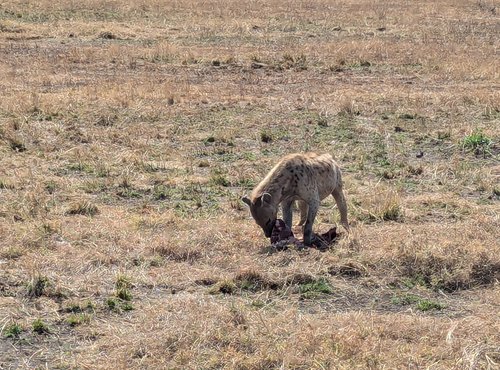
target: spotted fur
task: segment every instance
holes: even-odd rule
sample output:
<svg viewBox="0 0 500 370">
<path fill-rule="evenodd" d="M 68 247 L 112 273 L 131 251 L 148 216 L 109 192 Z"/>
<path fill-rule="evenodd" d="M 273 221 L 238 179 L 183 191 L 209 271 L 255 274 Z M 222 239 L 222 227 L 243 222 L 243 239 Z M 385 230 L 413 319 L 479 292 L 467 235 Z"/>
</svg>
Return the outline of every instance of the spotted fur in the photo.
<svg viewBox="0 0 500 370">
<path fill-rule="evenodd" d="M 340 213 L 342 225 L 348 230 L 347 207 L 342 188 L 341 170 L 330 154 L 302 153 L 286 155 L 279 162 L 255 188 L 249 197 L 245 196 L 241 199 L 249 206 L 252 215 L 257 224 L 262 228 L 267 238 L 271 235 L 277 216 L 278 206 L 282 204 L 284 221 L 290 228 L 292 224 L 292 205 L 294 201 L 298 201 L 301 217 L 299 225 L 303 225 L 304 244 L 310 245 L 313 237 L 312 228 L 321 201 L 330 194 L 334 197 Z"/>
</svg>

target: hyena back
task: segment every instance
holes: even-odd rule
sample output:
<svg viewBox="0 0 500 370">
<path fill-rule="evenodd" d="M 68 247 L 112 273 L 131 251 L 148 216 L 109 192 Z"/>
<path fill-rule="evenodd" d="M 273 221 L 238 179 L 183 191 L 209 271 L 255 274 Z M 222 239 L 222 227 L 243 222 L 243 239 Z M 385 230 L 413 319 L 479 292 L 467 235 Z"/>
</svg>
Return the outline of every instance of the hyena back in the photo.
<svg viewBox="0 0 500 370">
<path fill-rule="evenodd" d="M 319 155 L 315 153 L 299 153 L 284 156 L 251 193 L 250 197 L 241 198 L 250 208 L 251 213 L 255 221 L 263 230 L 266 236 L 270 238 L 277 216 L 278 206 L 282 204 L 284 221 L 290 228 L 292 224 L 292 205 L 294 201 L 298 201 L 301 217 L 299 225 L 303 225 L 304 245 L 310 245 L 313 237 L 312 228 L 321 201 L 330 194 L 334 197 L 340 213 L 342 225 L 349 231 L 346 200 L 343 193 L 341 171 L 338 165 L 329 154 Z"/>
</svg>

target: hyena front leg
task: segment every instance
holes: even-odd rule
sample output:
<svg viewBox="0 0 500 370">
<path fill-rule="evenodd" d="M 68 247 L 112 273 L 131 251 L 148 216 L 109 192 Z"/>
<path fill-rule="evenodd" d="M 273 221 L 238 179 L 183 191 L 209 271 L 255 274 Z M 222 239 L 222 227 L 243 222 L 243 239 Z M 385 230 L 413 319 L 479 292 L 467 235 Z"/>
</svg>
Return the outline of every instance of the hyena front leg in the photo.
<svg viewBox="0 0 500 370">
<path fill-rule="evenodd" d="M 308 209 L 308 205 L 305 201 L 301 200 L 298 201 L 298 205 L 300 212 L 300 220 L 298 224 L 298 226 L 303 226 L 305 223 L 307 219 Z"/>
<path fill-rule="evenodd" d="M 319 197 L 311 199 L 308 203 L 308 209 L 307 218 L 304 226 L 303 233 L 304 243 L 306 246 L 310 246 L 312 242 L 313 238 L 312 227 L 319 208 L 320 202 Z"/>
<path fill-rule="evenodd" d="M 293 214 L 292 207 L 293 201 L 291 200 L 289 201 L 284 201 L 282 204 L 282 208 L 284 221 L 287 226 L 291 228 L 292 224 Z"/>
<path fill-rule="evenodd" d="M 347 231 L 349 231 L 349 227 L 347 213 L 347 206 L 345 197 L 343 193 L 342 186 L 340 185 L 333 190 L 332 194 L 335 199 L 337 206 L 339 210 L 341 219 L 341 223 Z"/>
</svg>

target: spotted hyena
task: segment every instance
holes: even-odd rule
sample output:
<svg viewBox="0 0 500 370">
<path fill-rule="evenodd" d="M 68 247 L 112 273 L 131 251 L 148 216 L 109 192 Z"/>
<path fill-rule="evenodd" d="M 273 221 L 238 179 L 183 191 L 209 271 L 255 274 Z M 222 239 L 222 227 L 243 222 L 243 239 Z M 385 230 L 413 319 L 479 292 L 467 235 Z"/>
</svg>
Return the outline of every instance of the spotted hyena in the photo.
<svg viewBox="0 0 500 370">
<path fill-rule="evenodd" d="M 347 207 L 342 188 L 341 170 L 330 154 L 319 155 L 315 153 L 298 153 L 285 156 L 267 175 L 253 191 L 249 197 L 245 196 L 241 199 L 250 207 L 251 213 L 256 222 L 263 230 L 266 236 L 270 238 L 277 217 L 278 205 L 282 204 L 284 221 L 290 228 L 292 224 L 292 203 L 297 200 L 300 209 L 301 217 L 299 225 L 303 225 L 304 244 L 310 246 L 313 238 L 312 227 L 321 201 L 330 194 L 334 197 L 340 212 L 342 225 L 348 230 Z"/>
</svg>

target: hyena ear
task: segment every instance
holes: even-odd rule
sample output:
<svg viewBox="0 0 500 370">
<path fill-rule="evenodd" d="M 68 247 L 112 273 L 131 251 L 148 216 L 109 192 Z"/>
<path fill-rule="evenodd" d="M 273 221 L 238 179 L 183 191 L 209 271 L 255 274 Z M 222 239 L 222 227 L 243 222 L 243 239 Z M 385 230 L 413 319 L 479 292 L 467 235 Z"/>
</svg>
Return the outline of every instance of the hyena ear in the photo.
<svg viewBox="0 0 500 370">
<path fill-rule="evenodd" d="M 246 196 L 244 196 L 240 199 L 249 206 L 251 206 L 251 202 L 249 198 Z"/>
<path fill-rule="evenodd" d="M 267 193 L 263 193 L 261 197 L 262 202 L 262 206 L 265 203 L 270 203 L 271 201 L 271 194 Z"/>
</svg>

